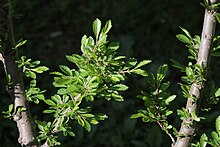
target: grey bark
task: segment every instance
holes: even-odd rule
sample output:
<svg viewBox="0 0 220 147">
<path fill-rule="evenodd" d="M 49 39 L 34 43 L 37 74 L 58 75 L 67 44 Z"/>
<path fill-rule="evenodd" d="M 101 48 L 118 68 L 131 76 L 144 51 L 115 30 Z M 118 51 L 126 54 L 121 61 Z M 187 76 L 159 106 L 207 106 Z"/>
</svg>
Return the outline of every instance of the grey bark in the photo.
<svg viewBox="0 0 220 147">
<path fill-rule="evenodd" d="M 12 49 L 15 45 L 14 42 L 14 38 L 12 24 L 12 11 L 10 3 L 10 1 L 6 1 L 2 0 L 0 2 L 0 10 L 1 14 L 0 21 L 0 42 L 3 49 L 0 58 L 4 65 L 6 75 L 10 75 L 12 84 L 10 89 L 8 91 L 10 95 L 14 102 L 14 108 L 15 112 L 21 108 L 25 108 L 25 110 L 20 112 L 19 111 L 15 114 L 14 119 L 14 120 L 17 124 L 18 129 L 19 133 L 19 137 L 18 142 L 22 145 L 20 146 L 29 147 L 33 147 L 38 146 L 37 142 L 35 138 L 35 132 L 34 134 L 33 124 L 29 109 L 26 97 L 25 96 L 24 86 L 23 79 L 22 71 L 18 68 L 16 61 L 18 60 L 17 51 L 18 50 Z"/>
<path fill-rule="evenodd" d="M 204 18 L 203 28 L 201 36 L 201 42 L 199 51 L 198 55 L 197 64 L 201 66 L 203 65 L 207 69 L 209 59 L 210 55 L 210 51 L 212 43 L 215 30 L 216 18 L 215 19 L 216 10 L 207 10 L 206 8 Z M 181 125 L 180 132 L 179 130 L 177 140 L 173 146 L 176 147 L 187 147 L 193 138 L 196 132 L 196 122 L 190 117 L 184 119 Z M 202 91 L 205 83 L 197 84 L 199 83 L 192 83 L 191 87 L 189 92 L 190 96 L 187 101 L 186 110 L 191 114 L 195 111 L 197 115 L 199 111 L 199 101 L 200 103 L 202 97 L 201 94 Z M 193 101 L 191 97 L 195 97 L 198 98 L 198 101 Z M 216 0 L 212 0 L 211 3 L 213 3 L 217 2 Z"/>
</svg>

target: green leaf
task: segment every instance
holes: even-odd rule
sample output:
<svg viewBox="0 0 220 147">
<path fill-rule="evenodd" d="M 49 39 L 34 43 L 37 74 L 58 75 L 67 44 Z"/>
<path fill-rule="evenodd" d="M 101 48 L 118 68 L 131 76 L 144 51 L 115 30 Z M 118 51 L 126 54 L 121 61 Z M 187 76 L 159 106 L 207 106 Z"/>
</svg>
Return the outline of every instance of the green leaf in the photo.
<svg viewBox="0 0 220 147">
<path fill-rule="evenodd" d="M 216 131 L 217 131 L 220 137 L 220 116 L 218 116 L 218 119 L 217 117 L 215 125 L 216 127 Z"/>
<path fill-rule="evenodd" d="M 36 98 L 40 100 L 44 100 L 45 98 L 43 94 L 38 94 L 37 93 Z"/>
<path fill-rule="evenodd" d="M 172 114 L 174 112 L 172 111 L 166 111 L 165 116 L 168 116 Z"/>
<path fill-rule="evenodd" d="M 127 58 L 124 56 L 118 56 L 113 60 L 119 60 Z"/>
<path fill-rule="evenodd" d="M 215 13 L 217 14 L 215 15 L 218 22 L 219 24 L 220 22 L 220 14 L 219 13 Z"/>
<path fill-rule="evenodd" d="M 212 131 L 211 135 L 215 141 L 216 141 L 220 140 L 217 138 L 219 138 L 218 134 L 214 131 Z"/>
<path fill-rule="evenodd" d="M 49 73 L 55 75 L 59 76 L 63 76 L 63 74 L 59 72 L 55 72 L 57 71 Z"/>
<path fill-rule="evenodd" d="M 95 116 L 92 114 L 81 114 L 82 117 L 91 118 Z"/>
<path fill-rule="evenodd" d="M 62 77 L 64 78 L 59 78 L 55 80 L 54 84 L 63 85 L 71 83 L 73 81 L 71 79 L 67 77 Z"/>
<path fill-rule="evenodd" d="M 132 114 L 130 118 L 134 119 L 139 118 L 144 116 L 140 113 L 136 113 L 138 114 Z"/>
<path fill-rule="evenodd" d="M 47 99 L 48 100 L 44 100 L 45 103 L 49 105 L 53 106 L 57 105 L 51 100 Z"/>
<path fill-rule="evenodd" d="M 173 101 L 176 97 L 176 95 L 171 95 L 173 96 L 169 96 L 165 101 L 166 104 L 169 105 L 169 103 Z"/>
<path fill-rule="evenodd" d="M 147 64 L 151 63 L 151 60 L 144 60 L 139 63 L 138 64 L 135 68 L 136 69 L 141 67 Z"/>
<path fill-rule="evenodd" d="M 108 20 L 105 25 L 103 29 L 102 30 L 101 36 L 104 35 L 106 35 L 108 33 L 112 26 L 111 21 L 112 20 Z"/>
<path fill-rule="evenodd" d="M 130 68 L 136 65 L 137 64 L 137 60 L 134 58 L 130 58 L 126 64 L 125 63 L 124 70 L 125 70 Z"/>
<path fill-rule="evenodd" d="M 189 44 L 191 43 L 191 40 L 186 36 L 182 34 L 178 34 L 177 36 L 176 34 L 177 39 L 184 43 Z"/>
<path fill-rule="evenodd" d="M 19 42 L 15 47 L 16 48 L 17 48 L 23 45 L 27 42 L 27 40 L 23 40 Z"/>
<path fill-rule="evenodd" d="M 208 138 L 205 133 L 200 137 L 200 147 L 206 147 L 208 139 Z"/>
<path fill-rule="evenodd" d="M 11 104 L 8 106 L 8 111 L 11 113 L 13 109 L 13 106 L 15 105 Z"/>
<path fill-rule="evenodd" d="M 193 69 L 189 67 L 186 67 L 186 74 L 187 76 L 191 76 L 195 73 L 193 73 Z"/>
<path fill-rule="evenodd" d="M 97 41 L 100 31 L 101 31 L 101 21 L 97 18 L 93 23 L 93 31 L 95 35 Z"/>
<path fill-rule="evenodd" d="M 97 120 L 93 119 L 91 119 L 90 122 L 91 124 L 95 125 L 99 123 Z"/>
<path fill-rule="evenodd" d="M 31 66 L 33 66 L 34 67 L 40 64 L 42 62 L 38 60 L 33 62 L 32 61 Z"/>
<path fill-rule="evenodd" d="M 79 124 L 80 124 L 83 128 L 85 124 L 83 120 L 79 115 L 77 118 Z"/>
<path fill-rule="evenodd" d="M 120 91 L 124 91 L 128 89 L 128 87 L 126 85 L 122 84 L 117 84 L 112 87 L 114 91 L 115 90 Z"/>
<path fill-rule="evenodd" d="M 75 133 L 71 131 L 67 131 L 70 136 L 75 137 Z"/>
<path fill-rule="evenodd" d="M 88 44 L 87 43 L 87 37 L 88 36 L 84 35 L 81 40 L 81 44 L 84 45 Z"/>
<path fill-rule="evenodd" d="M 185 28 L 181 27 L 179 28 L 191 39 L 192 39 L 191 35 Z"/>
<path fill-rule="evenodd" d="M 90 132 L 91 130 L 91 126 L 86 119 L 85 121 L 84 119 L 85 126 L 84 126 L 87 131 Z"/>
<path fill-rule="evenodd" d="M 30 85 L 30 87 L 35 87 L 36 85 L 36 80 L 31 80 Z"/>
<path fill-rule="evenodd" d="M 78 54 L 74 54 L 70 56 L 71 55 L 68 55 L 66 56 L 67 60 L 68 60 L 73 63 L 77 64 L 81 64 L 83 62 L 83 58 L 79 55 Z"/>
<path fill-rule="evenodd" d="M 37 73 L 43 73 L 44 71 L 48 71 L 50 69 L 48 67 L 44 66 L 40 66 L 31 70 L 35 71 Z"/>
<path fill-rule="evenodd" d="M 61 95 L 63 95 L 67 93 L 67 90 L 64 88 L 60 88 L 62 89 L 59 89 L 57 93 Z"/>
<path fill-rule="evenodd" d="M 158 81 L 162 81 L 166 75 L 166 74 L 168 70 L 168 67 L 165 63 L 164 65 L 160 66 L 157 71 L 157 79 Z"/>
<path fill-rule="evenodd" d="M 45 110 L 42 112 L 47 114 L 55 112 L 55 110 Z"/>
<path fill-rule="evenodd" d="M 36 74 L 34 72 L 30 71 L 26 71 L 25 74 L 27 77 L 32 77 L 30 78 L 36 79 Z"/>
<path fill-rule="evenodd" d="M 111 42 L 108 47 L 108 49 L 114 51 L 118 49 L 119 47 L 119 43 L 117 42 Z"/>
<path fill-rule="evenodd" d="M 118 94 L 113 93 L 111 94 L 113 98 L 117 101 L 124 101 L 124 100 L 122 96 Z"/>
<path fill-rule="evenodd" d="M 125 79 L 124 78 L 122 75 L 118 74 L 114 74 L 112 75 L 111 75 L 110 79 L 115 83 L 120 81 Z"/>
<path fill-rule="evenodd" d="M 220 88 L 218 88 L 215 93 L 215 97 L 219 97 L 220 95 Z"/>
<path fill-rule="evenodd" d="M 70 68 L 66 66 L 62 65 L 59 65 L 59 68 L 67 75 L 72 76 L 72 72 Z"/>
<path fill-rule="evenodd" d="M 131 72 L 145 77 L 146 76 L 148 75 L 146 71 L 141 69 L 134 69 L 136 70 L 131 70 Z"/>
</svg>

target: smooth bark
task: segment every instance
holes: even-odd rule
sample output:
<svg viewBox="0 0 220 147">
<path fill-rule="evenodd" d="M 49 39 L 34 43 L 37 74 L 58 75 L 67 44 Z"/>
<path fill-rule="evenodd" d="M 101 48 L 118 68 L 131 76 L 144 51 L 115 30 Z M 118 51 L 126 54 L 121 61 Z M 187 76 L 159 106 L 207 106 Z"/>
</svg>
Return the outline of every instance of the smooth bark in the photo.
<svg viewBox="0 0 220 147">
<path fill-rule="evenodd" d="M 211 10 L 206 9 L 205 12 L 204 19 L 203 28 L 201 36 L 201 41 L 197 62 L 198 65 L 203 66 L 207 69 L 209 59 L 210 55 L 210 51 L 212 43 L 215 30 L 216 19 L 215 17 L 216 11 L 215 9 Z M 196 132 L 197 127 L 196 126 L 196 122 L 191 118 L 193 117 L 189 117 L 184 119 L 181 125 L 180 132 L 179 130 L 177 140 L 173 146 L 176 147 L 188 147 Z M 201 94 L 204 87 L 205 82 L 201 82 L 203 83 L 194 83 L 192 84 L 189 92 L 190 96 L 187 101 L 186 110 L 187 110 L 189 114 L 195 113 L 198 114 L 199 110 L 199 104 L 201 100 L 202 96 Z M 193 100 L 192 97 L 196 98 L 197 100 L 198 101 Z M 217 1 L 213 0 L 212 2 L 213 4 Z M 206 72 L 205 75 L 203 76 L 206 76 Z"/>
<path fill-rule="evenodd" d="M 4 2 L 6 1 L 1 0 L 0 5 L 1 18 L 0 29 L 0 36 L 1 42 L 0 42 L 3 49 L 1 52 L 1 54 L 0 58 L 4 65 L 5 69 L 5 73 L 11 77 L 11 81 L 12 83 L 9 87 L 8 91 L 10 95 L 14 102 L 14 110 L 16 113 L 13 118 L 17 125 L 19 133 L 19 137 L 18 142 L 22 145 L 20 146 L 29 147 L 33 147 L 38 146 L 35 136 L 32 119 L 30 113 L 27 100 L 25 96 L 25 92 L 24 87 L 22 71 L 18 68 L 16 61 L 18 60 L 17 51 L 17 50 L 12 48 L 16 45 L 15 44 L 12 23 L 12 11 L 10 3 L 10 1 Z M 25 110 L 20 111 L 18 111 L 22 109 L 21 108 Z"/>
</svg>

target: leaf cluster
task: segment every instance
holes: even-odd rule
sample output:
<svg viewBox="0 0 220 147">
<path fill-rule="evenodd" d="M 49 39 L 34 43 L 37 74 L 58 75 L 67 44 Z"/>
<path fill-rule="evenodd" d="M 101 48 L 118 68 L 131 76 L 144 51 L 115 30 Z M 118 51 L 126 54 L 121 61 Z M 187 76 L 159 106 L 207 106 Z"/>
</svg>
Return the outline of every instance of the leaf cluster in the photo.
<svg viewBox="0 0 220 147">
<path fill-rule="evenodd" d="M 142 118 L 143 122 L 157 122 L 163 131 L 165 131 L 168 135 L 169 133 L 168 129 L 174 129 L 176 132 L 176 129 L 172 127 L 174 126 L 168 124 L 168 116 L 172 114 L 174 112 L 168 108 L 169 104 L 176 98 L 176 95 L 172 95 L 166 91 L 169 87 L 170 86 L 170 82 L 163 82 L 164 79 L 166 75 L 168 68 L 166 64 L 159 67 L 155 76 L 151 73 L 150 72 L 146 78 L 149 87 L 149 91 L 146 92 L 142 91 L 142 95 L 138 95 L 138 98 L 140 98 L 145 101 L 144 102 L 146 109 L 140 109 L 137 114 L 133 114 L 130 118 Z"/>
</svg>

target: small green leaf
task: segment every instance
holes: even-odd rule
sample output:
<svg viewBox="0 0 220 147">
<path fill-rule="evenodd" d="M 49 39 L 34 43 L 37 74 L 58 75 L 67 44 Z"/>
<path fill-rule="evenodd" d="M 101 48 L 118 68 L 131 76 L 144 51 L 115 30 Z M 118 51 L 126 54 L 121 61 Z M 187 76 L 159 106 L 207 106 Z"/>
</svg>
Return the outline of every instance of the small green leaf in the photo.
<svg viewBox="0 0 220 147">
<path fill-rule="evenodd" d="M 191 39 L 192 38 L 191 35 L 185 28 L 181 27 L 179 28 Z"/>
<path fill-rule="evenodd" d="M 219 24 L 220 22 L 220 13 L 216 13 L 216 15 L 215 15 L 218 22 Z"/>
<path fill-rule="evenodd" d="M 220 95 L 220 88 L 218 88 L 215 93 L 215 97 L 219 97 Z"/>
<path fill-rule="evenodd" d="M 186 67 L 186 75 L 188 76 L 192 76 L 194 74 L 192 68 L 188 67 Z"/>
<path fill-rule="evenodd" d="M 67 131 L 70 136 L 75 137 L 75 133 L 71 131 Z"/>
<path fill-rule="evenodd" d="M 124 56 L 118 56 L 113 60 L 119 60 L 127 58 Z"/>
<path fill-rule="evenodd" d="M 48 100 L 44 100 L 45 103 L 49 105 L 53 106 L 57 105 L 51 100 L 47 99 Z"/>
<path fill-rule="evenodd" d="M 157 71 L 157 79 L 158 81 L 162 81 L 166 75 L 166 74 L 168 70 L 168 67 L 165 63 L 164 65 L 160 66 Z"/>
<path fill-rule="evenodd" d="M 136 70 L 132 70 L 131 72 L 145 77 L 146 76 L 148 75 L 146 71 L 141 69 L 134 69 Z"/>
<path fill-rule="evenodd" d="M 218 118 L 216 120 L 215 127 L 216 125 L 216 130 L 219 134 L 220 136 L 220 116 L 218 116 Z"/>
<path fill-rule="evenodd" d="M 11 113 L 13 109 L 13 104 L 10 104 L 8 107 L 8 111 Z"/>
<path fill-rule="evenodd" d="M 117 42 L 111 42 L 108 47 L 108 49 L 114 51 L 118 49 L 119 47 L 119 43 Z"/>
<path fill-rule="evenodd" d="M 94 125 L 98 124 L 99 122 L 97 120 L 93 119 L 89 121 L 91 122 L 90 123 Z"/>
<path fill-rule="evenodd" d="M 118 94 L 113 93 L 111 94 L 113 98 L 117 101 L 124 101 L 124 100 L 122 96 Z"/>
<path fill-rule="evenodd" d="M 124 78 L 122 75 L 118 74 L 114 74 L 112 75 L 111 75 L 110 79 L 115 83 L 120 81 L 125 79 Z"/>
<path fill-rule="evenodd" d="M 173 96 L 169 96 L 165 101 L 166 104 L 169 105 L 169 103 L 173 101 L 176 97 L 176 95 L 171 95 Z"/>
<path fill-rule="evenodd" d="M 81 114 L 82 117 L 91 118 L 95 116 L 92 114 Z"/>
<path fill-rule="evenodd" d="M 100 31 L 101 31 L 101 21 L 97 18 L 93 23 L 93 31 L 95 35 L 97 41 Z"/>
<path fill-rule="evenodd" d="M 42 112 L 47 114 L 55 112 L 55 110 L 45 110 Z"/>
<path fill-rule="evenodd" d="M 136 69 L 141 67 L 147 64 L 151 63 L 151 60 L 144 60 L 139 63 L 138 64 L 135 68 Z"/>
<path fill-rule="evenodd" d="M 74 54 L 72 55 L 68 55 L 66 56 L 67 60 L 68 60 L 73 63 L 77 64 L 81 64 L 83 62 L 83 58 L 79 55 L 78 54 Z"/>
<path fill-rule="evenodd" d="M 62 65 L 59 65 L 59 68 L 67 75 L 72 76 L 72 72 L 70 68 L 66 66 Z"/>
<path fill-rule="evenodd" d="M 172 111 L 166 111 L 165 116 L 168 116 L 172 114 L 174 112 Z"/>
<path fill-rule="evenodd" d="M 207 135 L 204 133 L 200 138 L 200 147 L 206 147 L 208 139 Z"/>
<path fill-rule="evenodd" d="M 23 45 L 27 42 L 27 40 L 23 40 L 19 42 L 15 47 L 16 48 L 17 48 Z"/>
<path fill-rule="evenodd" d="M 59 85 L 63 85 L 71 83 L 73 81 L 71 79 L 67 77 L 62 77 L 64 78 L 60 78 L 56 79 L 54 83 Z"/>
<path fill-rule="evenodd" d="M 36 98 L 40 100 L 44 100 L 45 98 L 43 94 L 38 94 L 37 93 Z"/>
<path fill-rule="evenodd" d="M 80 124 L 83 128 L 85 124 L 83 120 L 79 115 L 77 118 L 79 124 Z"/>
<path fill-rule="evenodd" d="M 177 40 L 179 40 L 184 43 L 189 44 L 191 43 L 191 40 L 186 36 L 182 34 L 179 34 L 175 36 L 179 39 Z"/>
<path fill-rule="evenodd" d="M 137 64 L 137 60 L 134 58 L 130 58 L 126 64 L 125 63 L 124 70 L 125 70 L 130 68 L 136 65 Z"/>
<path fill-rule="evenodd" d="M 35 87 L 36 85 L 36 80 L 31 80 L 30 85 L 30 87 Z"/>
<path fill-rule="evenodd" d="M 219 139 L 217 138 L 219 138 L 218 134 L 214 131 L 212 131 L 211 136 L 212 136 L 214 140 L 218 141 Z"/>
<path fill-rule="evenodd" d="M 128 87 L 126 85 L 122 84 L 117 84 L 112 87 L 114 91 L 115 90 L 120 91 L 124 91 L 128 89 Z"/>
<path fill-rule="evenodd" d="M 36 79 L 36 74 L 34 72 L 30 71 L 26 71 L 25 74 L 27 77 L 32 77 L 30 78 Z"/>
<path fill-rule="evenodd" d="M 136 113 L 138 114 L 132 114 L 130 118 L 134 119 L 139 118 L 144 116 L 140 113 Z"/>
<path fill-rule="evenodd" d="M 90 132 L 91 130 L 91 126 L 86 119 L 85 121 L 84 119 L 85 126 L 84 126 L 87 131 Z"/>
<path fill-rule="evenodd" d="M 48 71 L 50 69 L 48 67 L 44 66 L 40 66 L 31 70 L 35 71 L 37 73 L 43 73 L 44 71 Z"/>
<path fill-rule="evenodd" d="M 67 90 L 64 88 L 60 88 L 62 89 L 59 89 L 57 93 L 61 95 L 63 95 L 67 93 Z"/>
<path fill-rule="evenodd" d="M 103 29 L 102 30 L 101 36 L 102 35 L 106 35 L 108 33 L 112 26 L 111 21 L 112 20 L 108 20 L 105 25 Z"/>
</svg>

